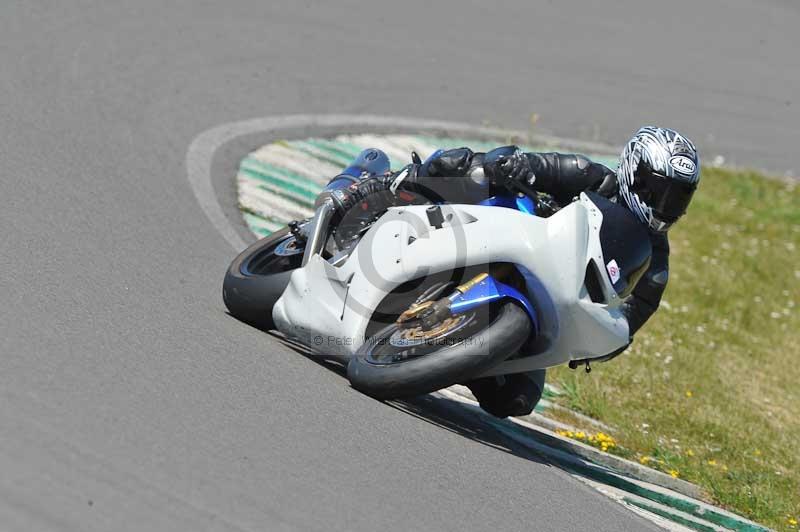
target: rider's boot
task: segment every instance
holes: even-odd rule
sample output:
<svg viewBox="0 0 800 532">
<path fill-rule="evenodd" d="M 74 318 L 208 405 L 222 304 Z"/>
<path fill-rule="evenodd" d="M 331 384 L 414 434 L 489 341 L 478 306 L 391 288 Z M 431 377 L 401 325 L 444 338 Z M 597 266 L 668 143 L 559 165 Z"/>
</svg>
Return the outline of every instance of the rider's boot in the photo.
<svg viewBox="0 0 800 532">
<path fill-rule="evenodd" d="M 478 401 L 482 409 L 496 417 L 503 418 L 510 416 L 523 416 L 531 413 L 541 397 L 544 386 L 545 370 L 535 370 L 529 372 L 493 377 L 485 377 L 473 380 L 466 383 Z"/>
</svg>

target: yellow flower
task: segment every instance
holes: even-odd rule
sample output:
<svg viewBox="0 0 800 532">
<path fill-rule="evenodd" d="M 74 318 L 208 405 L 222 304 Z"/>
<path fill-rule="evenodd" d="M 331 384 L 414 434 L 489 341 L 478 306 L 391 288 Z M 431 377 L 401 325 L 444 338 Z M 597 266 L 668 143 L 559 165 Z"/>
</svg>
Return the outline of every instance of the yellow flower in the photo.
<svg viewBox="0 0 800 532">
<path fill-rule="evenodd" d="M 648 456 L 641 456 L 639 460 L 641 464 L 645 465 L 650 461 L 650 457 Z"/>
<path fill-rule="evenodd" d="M 726 472 L 728 471 L 728 466 L 726 465 L 722 465 L 722 470 Z"/>
<path fill-rule="evenodd" d="M 685 394 L 687 398 L 691 398 L 693 395 L 694 394 L 690 391 L 688 389 L 685 393 Z"/>
<path fill-rule="evenodd" d="M 686 452 L 686 455 L 690 457 L 693 457 L 695 453 L 690 449 L 689 448 Z"/>
<path fill-rule="evenodd" d="M 754 454 L 757 456 L 759 456 L 763 453 L 758 449 L 757 448 L 754 452 Z"/>
<path fill-rule="evenodd" d="M 670 476 L 673 478 L 678 478 L 679 474 L 680 473 L 676 470 L 673 469 L 669 471 Z"/>
<path fill-rule="evenodd" d="M 798 522 L 794 517 L 789 517 L 788 522 L 789 525 L 794 527 L 795 526 L 799 523 Z"/>
<path fill-rule="evenodd" d="M 707 461 L 708 465 L 715 466 L 716 466 L 717 463 L 716 460 L 715 460 L 712 459 Z"/>
<path fill-rule="evenodd" d="M 576 433 L 576 437 L 579 439 L 584 439 L 586 436 L 584 432 L 582 431 Z"/>
</svg>

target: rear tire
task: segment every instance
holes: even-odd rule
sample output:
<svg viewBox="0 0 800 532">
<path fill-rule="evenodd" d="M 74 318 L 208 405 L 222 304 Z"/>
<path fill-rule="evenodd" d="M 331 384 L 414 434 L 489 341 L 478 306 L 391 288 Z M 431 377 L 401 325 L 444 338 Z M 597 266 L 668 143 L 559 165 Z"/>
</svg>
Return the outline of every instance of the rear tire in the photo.
<svg viewBox="0 0 800 532">
<path fill-rule="evenodd" d="M 272 319 L 272 308 L 287 287 L 293 270 L 301 266 L 303 254 L 301 248 L 297 244 L 287 227 L 254 243 L 238 255 L 230 265 L 225 275 L 223 286 L 223 300 L 231 315 L 243 321 L 263 329 L 274 329 L 275 325 Z"/>
<path fill-rule="evenodd" d="M 397 340 L 400 330 L 395 323 L 378 331 L 357 351 L 348 364 L 348 379 L 354 388 L 377 399 L 392 399 L 425 394 L 454 384 L 472 379 L 514 354 L 527 339 L 531 331 L 530 319 L 523 309 L 511 301 L 502 301 L 496 305 L 486 305 L 463 314 L 460 318 L 472 313 L 472 317 L 458 330 L 410 347 Z"/>
</svg>

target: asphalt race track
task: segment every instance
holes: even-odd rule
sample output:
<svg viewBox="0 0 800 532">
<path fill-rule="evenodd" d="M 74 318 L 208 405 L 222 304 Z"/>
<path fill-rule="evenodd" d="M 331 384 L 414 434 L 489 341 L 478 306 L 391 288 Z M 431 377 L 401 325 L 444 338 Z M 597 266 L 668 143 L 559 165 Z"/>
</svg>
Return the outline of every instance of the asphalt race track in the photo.
<svg viewBox="0 0 800 532">
<path fill-rule="evenodd" d="M 185 163 L 188 146 L 198 134 L 219 124 L 254 117 L 295 113 L 392 114 L 525 128 L 533 112 L 545 132 L 619 144 L 642 123 L 657 122 L 681 128 L 710 155 L 779 172 L 795 171 L 800 78 L 797 32 L 800 10 L 791 0 L 615 2 L 613 10 L 594 2 L 503 2 L 499 9 L 486 2 L 398 2 L 388 3 L 320 2 L 290 2 L 94 2 L 3 2 L 0 19 L 0 229 L 0 528 L 7 530 L 643 530 L 654 526 L 486 428 L 450 421 L 454 414 L 429 398 L 398 405 L 381 404 L 350 389 L 342 375 L 226 315 L 221 298 L 222 275 L 236 250 L 213 228 L 190 190 Z"/>
</svg>

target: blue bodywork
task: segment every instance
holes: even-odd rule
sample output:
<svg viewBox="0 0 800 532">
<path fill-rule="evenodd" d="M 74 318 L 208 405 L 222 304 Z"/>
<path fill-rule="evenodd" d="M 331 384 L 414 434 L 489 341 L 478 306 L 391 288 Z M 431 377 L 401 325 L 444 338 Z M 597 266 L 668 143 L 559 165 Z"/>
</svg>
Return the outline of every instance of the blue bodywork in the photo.
<svg viewBox="0 0 800 532">
<path fill-rule="evenodd" d="M 535 207 L 532 199 L 527 196 L 522 196 L 506 194 L 489 197 L 478 204 L 480 205 L 515 209 L 527 214 L 535 215 Z"/>
<path fill-rule="evenodd" d="M 500 299 L 509 298 L 516 300 L 524 309 L 528 315 L 534 328 L 534 334 L 538 333 L 539 324 L 537 314 L 533 306 L 528 299 L 526 295 L 512 287 L 496 280 L 491 276 L 489 276 L 471 288 L 464 293 L 456 295 L 451 301 L 450 308 L 452 313 L 462 313 L 477 307 Z"/>
</svg>

